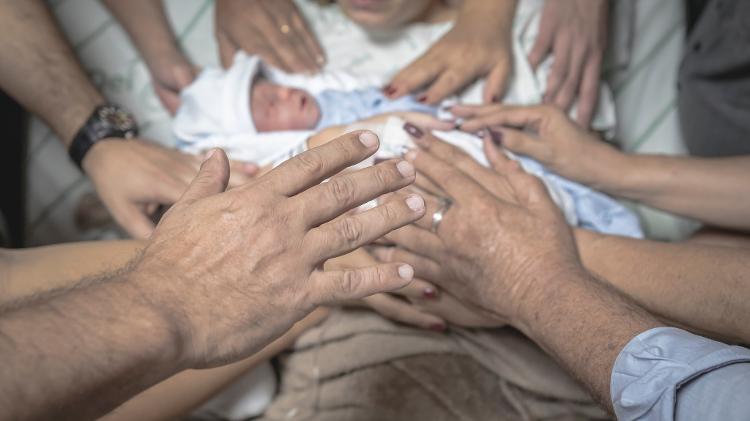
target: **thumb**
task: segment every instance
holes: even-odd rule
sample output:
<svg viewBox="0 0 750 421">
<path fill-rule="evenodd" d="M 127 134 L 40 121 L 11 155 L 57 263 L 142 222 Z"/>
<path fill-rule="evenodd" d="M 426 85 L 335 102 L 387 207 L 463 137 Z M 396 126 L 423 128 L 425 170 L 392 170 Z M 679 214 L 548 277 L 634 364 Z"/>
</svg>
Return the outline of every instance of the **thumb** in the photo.
<svg viewBox="0 0 750 421">
<path fill-rule="evenodd" d="M 180 199 L 177 204 L 189 204 L 209 196 L 224 192 L 227 187 L 230 174 L 229 163 L 228 159 L 223 150 L 216 148 L 209 152 L 201 166 L 198 173 Z"/>
<path fill-rule="evenodd" d="M 173 76 L 178 89 L 180 91 L 192 83 L 195 77 L 195 69 L 189 65 L 183 66 L 177 66 L 172 69 Z"/>
<path fill-rule="evenodd" d="M 409 264 L 393 263 L 386 263 L 364 268 L 336 271 L 317 271 L 312 275 L 310 284 L 315 290 L 309 295 L 314 302 L 306 304 L 316 305 L 337 303 L 343 301 L 360 299 L 377 293 L 393 291 L 404 287 L 412 281 L 414 274 L 414 270 Z"/>
</svg>

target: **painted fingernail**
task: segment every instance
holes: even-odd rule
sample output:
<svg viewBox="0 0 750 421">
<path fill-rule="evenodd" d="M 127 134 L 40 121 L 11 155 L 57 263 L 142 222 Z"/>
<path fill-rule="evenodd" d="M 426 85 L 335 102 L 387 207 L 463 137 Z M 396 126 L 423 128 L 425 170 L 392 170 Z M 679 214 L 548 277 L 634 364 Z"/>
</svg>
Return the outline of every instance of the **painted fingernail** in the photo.
<svg viewBox="0 0 750 421">
<path fill-rule="evenodd" d="M 388 84 L 383 89 L 383 93 L 387 95 L 388 96 L 392 95 L 395 91 L 395 89 L 392 85 Z"/>
<path fill-rule="evenodd" d="M 425 207 L 425 203 L 423 198 L 419 195 L 413 194 L 408 197 L 405 201 L 408 207 L 412 210 L 416 212 L 422 211 Z"/>
<path fill-rule="evenodd" d="M 421 95 L 417 97 L 417 101 L 421 103 L 425 103 L 427 100 L 427 95 L 425 94 L 421 94 Z"/>
<path fill-rule="evenodd" d="M 374 133 L 367 131 L 360 133 L 359 138 L 360 142 L 366 147 L 369 149 L 374 147 L 378 145 L 378 138 Z"/>
<path fill-rule="evenodd" d="M 419 139 L 423 137 L 424 136 L 424 132 L 416 126 L 411 123 L 408 122 L 404 124 L 403 128 L 408 134 L 417 139 Z"/>
<path fill-rule="evenodd" d="M 502 146 L 503 137 L 503 133 L 499 131 L 496 131 L 491 129 L 487 129 L 489 133 L 491 139 L 494 144 L 499 147 Z"/>
<path fill-rule="evenodd" d="M 499 103 L 501 99 L 500 98 L 499 96 L 495 95 L 491 98 L 492 103 L 493 102 L 494 103 Z"/>
<path fill-rule="evenodd" d="M 429 329 L 438 332 L 444 332 L 446 329 L 446 325 L 442 323 L 434 323 L 429 326 Z"/>
<path fill-rule="evenodd" d="M 424 297 L 427 298 L 433 299 L 437 297 L 437 292 L 434 288 L 430 287 L 428 287 L 424 289 L 423 294 Z"/>
<path fill-rule="evenodd" d="M 409 265 L 405 264 L 399 266 L 398 271 L 399 277 L 405 280 L 409 281 L 413 279 L 414 273 L 414 269 Z"/>
<path fill-rule="evenodd" d="M 397 169 L 401 175 L 405 178 L 409 178 L 414 176 L 415 172 L 415 170 L 412 164 L 406 161 L 401 161 L 396 164 Z"/>
</svg>

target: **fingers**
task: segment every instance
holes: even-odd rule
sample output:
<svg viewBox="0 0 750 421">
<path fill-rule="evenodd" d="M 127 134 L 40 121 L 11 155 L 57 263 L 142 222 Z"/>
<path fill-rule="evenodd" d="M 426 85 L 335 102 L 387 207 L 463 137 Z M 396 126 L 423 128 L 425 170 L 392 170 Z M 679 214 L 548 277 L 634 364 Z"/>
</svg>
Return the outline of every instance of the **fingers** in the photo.
<svg viewBox="0 0 750 421">
<path fill-rule="evenodd" d="M 504 148 L 518 154 L 528 156 L 546 162 L 548 157 L 548 147 L 545 142 L 536 138 L 532 137 L 522 130 L 495 127 L 491 130 L 502 134 L 502 144 Z"/>
<path fill-rule="evenodd" d="M 229 68 L 232 64 L 233 58 L 237 51 L 237 47 L 231 39 L 227 35 L 222 32 L 217 32 L 216 36 L 217 40 L 220 58 L 221 63 L 223 68 Z"/>
<path fill-rule="evenodd" d="M 237 161 L 230 161 L 230 174 L 229 187 L 232 188 L 248 183 L 253 180 L 260 170 L 258 166 L 255 164 Z"/>
<path fill-rule="evenodd" d="M 430 283 L 421 279 L 415 278 L 411 283 L 400 289 L 391 292 L 399 296 L 417 300 L 433 299 L 437 298 L 438 292 L 437 288 Z"/>
<path fill-rule="evenodd" d="M 424 213 L 424 201 L 419 195 L 411 194 L 404 199 L 396 197 L 374 208 L 361 213 L 344 215 L 330 222 L 308 231 L 303 240 L 315 261 L 322 262 L 330 258 L 345 254 L 363 245 L 368 244 L 389 232 L 419 219 Z"/>
<path fill-rule="evenodd" d="M 310 56 L 313 62 L 313 67 L 309 70 L 319 70 L 325 64 L 326 60 L 325 53 L 318 40 L 303 17 L 302 17 L 300 13 L 294 13 L 291 17 L 292 27 L 301 39 L 302 43 L 302 47 L 309 57 Z"/>
<path fill-rule="evenodd" d="M 263 177 L 264 181 L 270 183 L 275 192 L 283 195 L 292 196 L 315 185 L 346 168 L 360 162 L 374 153 L 379 148 L 379 140 L 375 134 L 369 131 L 358 131 L 345 134 L 325 144 L 307 151 L 283 163 Z"/>
<path fill-rule="evenodd" d="M 576 46 L 571 49 L 572 51 L 565 80 L 562 84 L 560 90 L 554 98 L 555 104 L 564 110 L 568 110 L 570 107 L 578 90 L 581 80 L 582 68 L 583 68 L 586 56 L 586 49 L 581 46 Z"/>
<path fill-rule="evenodd" d="M 505 60 L 503 62 L 496 64 L 487 77 L 485 83 L 483 94 L 483 103 L 497 103 L 501 101 L 504 96 L 510 76 L 510 65 Z"/>
<path fill-rule="evenodd" d="M 413 270 L 409 265 L 401 264 L 387 263 L 364 268 L 335 271 L 315 271 L 310 278 L 311 283 L 310 287 L 312 298 L 315 304 L 333 304 L 343 301 L 359 299 L 378 293 L 392 291 L 406 286 L 413 278 Z"/>
<path fill-rule="evenodd" d="M 582 127 L 587 128 L 590 126 L 598 100 L 602 60 L 601 55 L 591 59 L 586 63 L 581 83 L 581 88 L 579 93 L 576 120 Z"/>
<path fill-rule="evenodd" d="M 449 67 L 443 71 L 424 93 L 419 96 L 419 101 L 428 104 L 433 105 L 438 103 L 447 96 L 452 94 L 458 91 L 469 83 L 476 79 L 478 72 L 460 67 Z"/>
<path fill-rule="evenodd" d="M 483 140 L 483 150 L 492 168 L 500 175 L 506 175 L 512 171 L 518 171 L 522 169 L 518 162 L 507 157 L 507 156 L 497 145 L 493 140 L 491 140 L 488 134 Z"/>
<path fill-rule="evenodd" d="M 538 127 L 543 119 L 548 115 L 552 107 L 547 105 L 539 105 L 537 106 L 524 106 L 520 107 L 512 106 L 504 106 L 496 108 L 493 112 L 489 112 L 479 116 L 466 119 L 461 125 L 460 129 L 464 131 L 472 133 L 489 126 L 508 126 L 520 128 L 531 128 Z"/>
<path fill-rule="evenodd" d="M 442 318 L 423 311 L 419 309 L 407 301 L 395 297 L 389 294 L 378 294 L 364 299 L 365 303 L 371 308 L 383 316 L 391 320 L 405 324 L 441 332 L 446 329 L 446 323 Z"/>
<path fill-rule="evenodd" d="M 480 164 L 460 148 L 441 140 L 429 133 L 425 133 L 420 137 L 414 137 L 414 142 L 421 148 L 428 151 L 434 156 L 446 162 L 450 162 L 457 168 L 476 179 L 480 178 L 485 175 L 492 175 L 492 172 Z M 413 132 L 413 129 L 405 129 L 411 123 L 406 123 L 404 131 Z"/>
<path fill-rule="evenodd" d="M 535 71 L 550 51 L 552 46 L 553 36 L 552 26 L 544 22 L 540 22 L 539 29 L 539 33 L 531 50 L 528 56 L 529 63 Z M 542 21 L 544 21 L 546 16 L 543 15 Z"/>
<path fill-rule="evenodd" d="M 309 227 L 313 227 L 337 217 L 344 211 L 355 207 L 389 192 L 395 191 L 412 183 L 415 178 L 415 171 L 413 165 L 403 160 L 390 160 L 377 165 L 353 172 L 340 175 L 299 194 L 292 199 L 300 203 L 302 218 Z"/>
<path fill-rule="evenodd" d="M 398 247 L 390 247 L 376 246 L 371 248 L 371 252 L 380 262 L 401 262 L 411 265 L 414 269 L 416 278 L 429 280 L 438 281 L 442 278 L 442 274 L 440 266 L 435 261 L 420 255 Z M 432 294 L 427 289 L 427 285 L 421 294 L 429 299 Z M 410 284 L 409 288 L 413 287 Z"/>
<path fill-rule="evenodd" d="M 552 102 L 556 96 L 560 87 L 565 80 L 569 69 L 569 65 L 571 44 L 571 39 L 567 34 L 562 34 L 557 36 L 554 42 L 554 58 L 551 70 L 548 78 L 544 100 L 546 102 Z"/>
<path fill-rule="evenodd" d="M 198 173 L 178 202 L 183 205 L 189 204 L 206 197 L 220 193 L 226 190 L 230 174 L 228 158 L 223 150 L 216 148 L 211 151 L 201 167 Z"/>
<path fill-rule="evenodd" d="M 144 239 L 148 238 L 155 228 L 154 224 L 144 212 L 135 204 L 127 203 L 121 206 L 112 206 L 112 213 L 117 222 L 126 230 L 129 235 L 136 239 Z"/>
<path fill-rule="evenodd" d="M 393 244 L 434 261 L 440 261 L 443 253 L 444 245 L 438 236 L 431 232 L 413 225 L 407 225 L 386 235 L 386 239 Z M 436 279 L 425 276 L 426 279 L 436 280 Z"/>
<path fill-rule="evenodd" d="M 390 98 L 397 98 L 410 93 L 432 82 L 445 69 L 445 65 L 437 55 L 431 50 L 399 72 L 384 89 L 384 93 Z"/>
</svg>

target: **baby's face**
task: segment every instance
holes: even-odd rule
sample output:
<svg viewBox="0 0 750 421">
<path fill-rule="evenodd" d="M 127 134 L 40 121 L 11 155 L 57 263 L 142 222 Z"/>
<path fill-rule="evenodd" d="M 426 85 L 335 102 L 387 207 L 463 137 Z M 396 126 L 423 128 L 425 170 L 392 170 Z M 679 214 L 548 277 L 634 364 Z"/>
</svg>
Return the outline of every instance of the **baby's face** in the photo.
<svg viewBox="0 0 750 421">
<path fill-rule="evenodd" d="M 258 79 L 253 85 L 251 93 L 251 102 L 252 118 L 256 129 L 260 132 L 291 130 L 307 130 L 315 128 L 320 118 L 320 109 L 313 96 L 302 90 L 274 84 L 264 79 Z"/>
</svg>

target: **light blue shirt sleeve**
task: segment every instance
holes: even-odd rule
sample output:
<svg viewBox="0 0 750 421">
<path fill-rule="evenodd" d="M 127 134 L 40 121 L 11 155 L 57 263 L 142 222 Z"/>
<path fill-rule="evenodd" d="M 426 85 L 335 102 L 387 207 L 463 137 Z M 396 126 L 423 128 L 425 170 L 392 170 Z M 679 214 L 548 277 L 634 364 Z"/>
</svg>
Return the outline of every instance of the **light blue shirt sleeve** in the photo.
<svg viewBox="0 0 750 421">
<path fill-rule="evenodd" d="M 619 420 L 712 421 L 750 420 L 750 350 L 737 346 L 732 346 L 698 336 L 677 328 L 662 327 L 649 330 L 632 339 L 621 352 L 614 364 L 611 381 L 611 392 L 615 413 Z"/>
</svg>

